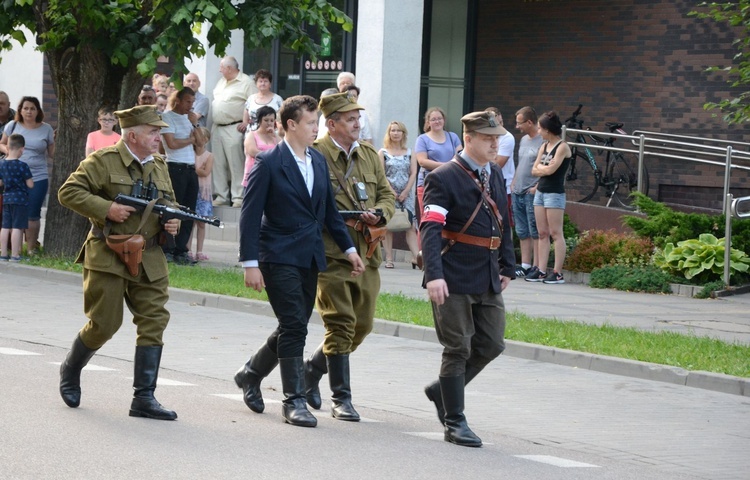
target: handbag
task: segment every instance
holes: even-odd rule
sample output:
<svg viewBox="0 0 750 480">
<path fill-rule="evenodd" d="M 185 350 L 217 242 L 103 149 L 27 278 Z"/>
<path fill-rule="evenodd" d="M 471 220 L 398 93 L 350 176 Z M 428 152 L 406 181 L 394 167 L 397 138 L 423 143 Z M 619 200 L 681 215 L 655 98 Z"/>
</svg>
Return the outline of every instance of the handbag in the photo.
<svg viewBox="0 0 750 480">
<path fill-rule="evenodd" d="M 413 227 L 413 226 L 409 218 L 409 213 L 402 204 L 401 207 L 397 206 L 394 214 L 389 221 L 386 226 L 387 230 L 390 232 L 399 232 L 406 231 Z"/>
</svg>

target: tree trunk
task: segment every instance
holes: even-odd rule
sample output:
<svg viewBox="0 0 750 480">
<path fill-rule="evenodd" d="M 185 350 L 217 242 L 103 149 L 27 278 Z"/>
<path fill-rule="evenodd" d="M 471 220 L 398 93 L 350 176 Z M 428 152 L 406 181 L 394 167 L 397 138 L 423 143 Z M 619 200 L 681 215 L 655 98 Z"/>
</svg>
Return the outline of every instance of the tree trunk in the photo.
<svg viewBox="0 0 750 480">
<path fill-rule="evenodd" d="M 46 253 L 58 256 L 73 256 L 79 251 L 90 227 L 87 219 L 60 205 L 57 195 L 59 189 L 85 156 L 85 144 L 88 133 L 98 128 L 97 113 L 102 106 L 112 106 L 133 105 L 137 92 L 134 79 L 135 65 L 127 69 L 111 65 L 109 58 L 92 48 L 82 47 L 79 51 L 72 48 L 52 51 L 46 53 L 59 104 L 59 120 L 56 135 L 56 146 L 50 185 L 50 192 L 45 225 L 44 245 Z M 123 102 L 122 98 L 129 98 L 130 102 Z"/>
</svg>

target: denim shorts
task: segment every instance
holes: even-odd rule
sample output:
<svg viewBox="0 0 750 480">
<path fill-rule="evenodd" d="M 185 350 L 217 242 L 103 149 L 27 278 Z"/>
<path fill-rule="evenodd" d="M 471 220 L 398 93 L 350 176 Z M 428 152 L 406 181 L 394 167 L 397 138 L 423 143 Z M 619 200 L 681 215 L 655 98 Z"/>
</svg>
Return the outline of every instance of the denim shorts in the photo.
<svg viewBox="0 0 750 480">
<path fill-rule="evenodd" d="M 533 205 L 542 207 L 550 209 L 560 209 L 564 210 L 566 205 L 566 193 L 544 193 L 537 190 L 535 194 Z"/>
<path fill-rule="evenodd" d="M 2 229 L 19 229 L 23 230 L 28 228 L 28 206 L 24 205 L 4 204 L 2 208 Z"/>
<path fill-rule="evenodd" d="M 533 202 L 534 200 L 534 194 L 519 194 L 511 193 L 512 199 L 512 210 L 514 221 L 515 232 L 519 239 L 528 239 L 526 238 L 538 239 L 539 235 L 536 225 Z"/>
<path fill-rule="evenodd" d="M 34 186 L 29 192 L 29 207 L 28 220 L 33 221 L 38 221 L 41 217 L 41 209 L 47 194 L 49 182 L 47 178 L 43 180 L 34 181 Z"/>
</svg>

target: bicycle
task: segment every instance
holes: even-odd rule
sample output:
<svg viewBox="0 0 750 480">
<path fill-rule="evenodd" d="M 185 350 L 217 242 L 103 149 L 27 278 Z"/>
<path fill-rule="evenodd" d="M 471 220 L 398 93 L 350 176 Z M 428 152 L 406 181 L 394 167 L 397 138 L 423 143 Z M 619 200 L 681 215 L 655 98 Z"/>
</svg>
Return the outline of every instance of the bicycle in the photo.
<svg viewBox="0 0 750 480">
<path fill-rule="evenodd" d="M 600 169 L 591 148 L 571 145 L 572 159 L 566 177 L 566 189 L 574 199 L 578 195 L 583 195 L 575 201 L 585 203 L 589 201 L 595 194 L 599 186 L 604 187 L 605 195 L 609 199 L 606 206 L 609 207 L 613 199 L 623 209 L 633 210 L 631 193 L 638 190 L 638 157 L 629 153 L 606 150 L 604 170 Z M 600 145 L 612 147 L 617 138 L 613 137 L 604 138 L 591 134 L 576 133 L 575 143 L 584 144 L 595 146 Z M 579 104 L 578 108 L 565 122 L 566 128 L 582 130 L 584 121 L 579 118 L 583 105 Z M 624 123 L 614 122 L 604 123 L 611 133 L 626 135 L 627 134 L 622 128 Z M 649 188 L 649 179 L 647 170 L 644 164 L 641 191 L 647 195 Z M 587 138 L 591 139 L 595 143 L 588 143 Z M 598 154 L 602 154 L 603 149 L 599 149 Z"/>
</svg>

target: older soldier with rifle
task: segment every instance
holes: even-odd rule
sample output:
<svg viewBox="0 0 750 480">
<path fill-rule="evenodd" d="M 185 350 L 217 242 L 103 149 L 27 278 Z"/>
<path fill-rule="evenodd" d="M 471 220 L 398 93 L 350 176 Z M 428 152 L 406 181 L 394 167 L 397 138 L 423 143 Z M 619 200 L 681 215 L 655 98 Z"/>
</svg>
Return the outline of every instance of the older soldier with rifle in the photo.
<svg viewBox="0 0 750 480">
<path fill-rule="evenodd" d="M 134 370 L 134 397 L 129 411 L 130 416 L 167 420 L 177 419 L 176 412 L 163 408 L 154 397 L 163 345 L 162 336 L 170 317 L 165 305 L 168 299 L 168 272 L 166 259 L 159 245 L 160 234 L 176 235 L 180 225 L 179 217 L 171 219 L 162 224 L 158 215 L 143 212 L 132 206 L 115 202 L 116 195 L 136 193 L 140 189 L 149 192 L 149 197 L 172 199 L 174 195 L 167 166 L 162 158 L 154 155 L 158 148 L 160 129 L 166 126 L 153 106 L 138 106 L 127 110 L 115 112 L 122 129 L 122 139 L 114 146 L 98 150 L 82 161 L 60 189 L 58 195 L 61 204 L 88 218 L 93 226 L 76 261 L 83 264 L 83 279 L 84 311 L 89 320 L 79 332 L 60 370 L 60 393 L 64 402 L 73 409 L 79 405 L 81 397 L 80 376 L 83 368 L 97 351 L 115 334 L 122 324 L 124 300 L 133 316 L 137 331 Z"/>
</svg>

